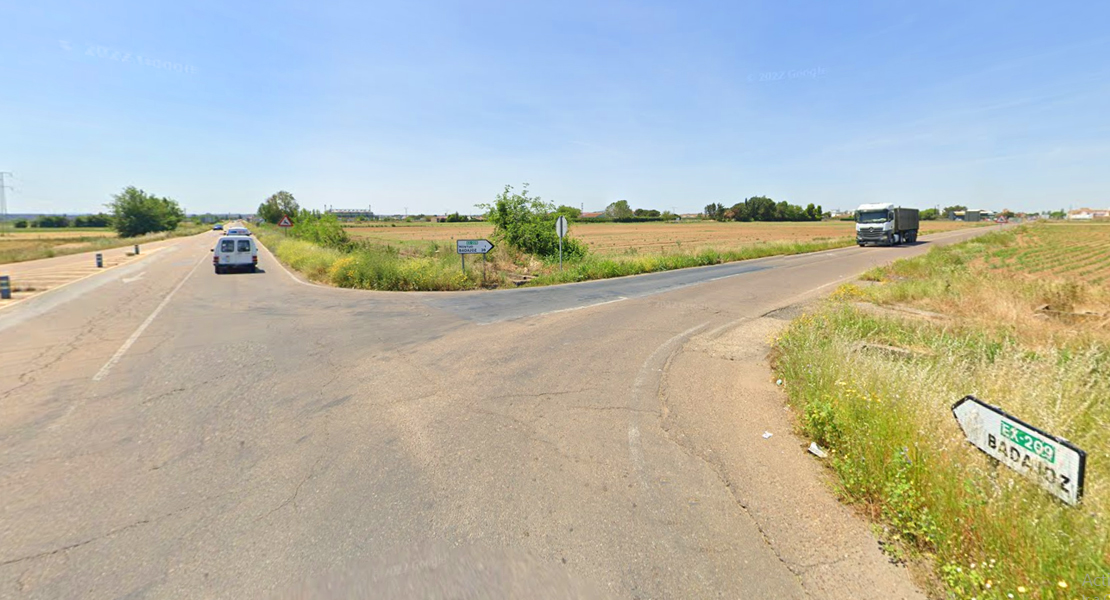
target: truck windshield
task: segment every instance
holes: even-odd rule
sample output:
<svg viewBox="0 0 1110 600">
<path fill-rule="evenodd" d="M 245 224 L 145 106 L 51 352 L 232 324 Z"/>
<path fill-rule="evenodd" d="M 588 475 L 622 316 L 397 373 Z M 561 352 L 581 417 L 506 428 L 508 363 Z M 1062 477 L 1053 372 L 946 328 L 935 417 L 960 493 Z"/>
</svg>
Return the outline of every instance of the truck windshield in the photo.
<svg viewBox="0 0 1110 600">
<path fill-rule="evenodd" d="M 881 223 L 885 222 L 889 219 L 887 211 L 865 211 L 857 213 L 857 223 Z"/>
</svg>

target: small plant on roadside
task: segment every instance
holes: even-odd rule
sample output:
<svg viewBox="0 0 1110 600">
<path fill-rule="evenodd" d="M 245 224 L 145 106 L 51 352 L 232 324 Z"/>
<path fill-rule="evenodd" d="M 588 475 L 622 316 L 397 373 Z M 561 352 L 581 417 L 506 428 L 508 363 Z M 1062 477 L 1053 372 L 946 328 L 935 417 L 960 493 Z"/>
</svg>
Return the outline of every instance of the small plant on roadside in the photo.
<svg viewBox="0 0 1110 600">
<path fill-rule="evenodd" d="M 558 256 L 560 243 L 555 226 L 557 216 L 554 204 L 545 202 L 538 196 L 529 196 L 527 183 L 519 193 L 514 193 L 512 186 L 507 185 L 492 204 L 479 204 L 478 207 L 487 211 L 486 216 L 487 220 L 494 225 L 494 239 L 520 251 L 542 257 Z M 573 238 L 565 237 L 562 244 L 564 259 L 574 259 L 586 256 L 588 252 L 586 245 Z"/>
</svg>

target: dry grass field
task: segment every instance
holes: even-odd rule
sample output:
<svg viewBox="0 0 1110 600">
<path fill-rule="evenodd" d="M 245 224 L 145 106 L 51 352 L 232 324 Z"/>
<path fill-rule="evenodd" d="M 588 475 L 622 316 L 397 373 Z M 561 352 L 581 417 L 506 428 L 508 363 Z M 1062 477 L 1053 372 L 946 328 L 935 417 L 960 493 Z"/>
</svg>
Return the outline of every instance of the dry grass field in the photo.
<svg viewBox="0 0 1110 600">
<path fill-rule="evenodd" d="M 606 255 L 635 253 L 650 254 L 679 251 L 694 251 L 706 248 L 727 251 L 764 242 L 804 242 L 854 237 L 854 223 L 839 221 L 792 223 L 723 223 L 712 221 L 696 221 L 684 223 L 571 223 L 570 234 L 586 243 L 595 254 Z M 494 232 L 492 226 L 486 223 L 401 223 L 347 227 L 350 236 L 405 246 L 433 241 L 450 244 L 455 239 L 486 238 Z M 924 221 L 923 234 L 945 231 L 969 226 L 969 224 L 946 221 Z"/>
<path fill-rule="evenodd" d="M 205 230 L 207 226 L 195 226 L 191 224 L 184 224 L 175 232 L 169 233 L 149 234 L 138 238 L 120 239 L 114 230 L 106 228 L 57 228 L 7 229 L 0 237 L 0 264 L 19 262 L 125 246 L 181 235 L 188 235 Z"/>
</svg>

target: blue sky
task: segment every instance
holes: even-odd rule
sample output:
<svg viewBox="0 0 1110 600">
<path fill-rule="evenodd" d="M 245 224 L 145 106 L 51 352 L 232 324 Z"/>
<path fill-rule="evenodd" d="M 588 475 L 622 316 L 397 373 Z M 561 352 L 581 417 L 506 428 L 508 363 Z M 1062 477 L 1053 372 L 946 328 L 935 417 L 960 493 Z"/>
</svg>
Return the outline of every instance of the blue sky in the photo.
<svg viewBox="0 0 1110 600">
<path fill-rule="evenodd" d="M 93 212 L 125 185 L 176 198 L 190 211 L 251 211 L 274 190 L 290 190 L 305 207 L 375 208 L 376 213 L 470 211 L 509 184 L 530 183 L 532 192 L 555 202 L 599 210 L 613 200 L 628 199 L 633 206 L 694 212 L 713 201 L 731 204 L 751 195 L 849 209 L 862 202 L 891 201 L 920 208 L 953 204 L 1028 210 L 1110 205 L 1110 5 L 1001 2 L 778 2 L 748 5 L 696 2 L 346 2 L 53 2 L 10 3 L 0 44 L 0 171 L 12 171 L 9 212 Z"/>
</svg>

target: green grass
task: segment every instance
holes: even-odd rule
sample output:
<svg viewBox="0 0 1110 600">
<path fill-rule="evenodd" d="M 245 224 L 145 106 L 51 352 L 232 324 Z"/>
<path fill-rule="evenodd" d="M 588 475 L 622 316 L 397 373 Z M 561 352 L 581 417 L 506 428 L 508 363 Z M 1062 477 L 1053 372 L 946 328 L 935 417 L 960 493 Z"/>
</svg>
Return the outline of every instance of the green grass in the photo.
<svg viewBox="0 0 1110 600">
<path fill-rule="evenodd" d="M 476 289 L 484 285 L 481 269 L 472 267 L 464 274 L 457 256 L 444 250 L 437 244 L 426 245 L 422 255 L 403 255 L 398 248 L 362 242 L 349 252 L 324 247 L 302 240 L 288 237 L 270 227 L 259 227 L 255 231 L 257 237 L 283 262 L 292 268 L 303 273 L 311 280 L 340 287 L 394 291 L 446 291 Z"/>
<path fill-rule="evenodd" d="M 579 260 L 565 262 L 562 271 L 557 270 L 557 261 L 548 261 L 553 271 L 534 278 L 529 284 L 533 286 L 593 280 L 725 263 L 781 255 L 789 255 L 833 249 L 854 245 L 854 239 L 827 239 L 807 242 L 775 242 L 756 244 L 734 250 L 721 251 L 706 249 L 691 253 L 677 253 L 638 255 L 634 253 L 627 256 L 600 256 L 591 254 Z"/>
<path fill-rule="evenodd" d="M 776 343 L 776 367 L 800 416 L 802 432 L 832 451 L 829 463 L 838 476 L 842 496 L 890 526 L 908 548 L 933 561 L 950 597 L 1005 598 L 1056 598 L 1105 597 L 1106 590 L 1083 586 L 1083 580 L 1110 572 L 1110 485 L 1110 435 L 1110 334 L 1096 327 L 1081 328 L 1036 315 L 1035 303 L 1049 301 L 1061 305 L 1110 306 L 1104 288 L 1064 276 L 1027 278 L 990 266 L 986 258 L 1011 248 L 1031 249 L 1039 243 L 1057 247 L 1065 238 L 1043 236 L 1038 226 L 984 236 L 870 272 L 868 278 L 881 283 L 866 287 L 844 286 L 813 313 L 794 320 Z M 1089 454 L 1084 501 L 1077 507 L 1066 506 L 1020 475 L 999 465 L 967 444 L 951 413 L 951 404 L 970 393 L 1052 433 L 1070 439 Z M 918 306 L 953 316 L 952 321 L 942 323 L 870 314 L 855 306 L 854 301 Z M 861 349 L 861 343 L 889 345 L 911 350 L 910 357 Z M 1110 241 L 1110 225 L 1098 233 Z"/>
<path fill-rule="evenodd" d="M 113 236 L 85 236 L 35 239 L 17 234 L 0 237 L 0 264 L 14 263 L 54 257 L 130 246 L 136 244 L 143 244 L 166 239 L 197 234 L 210 229 L 211 226 L 186 224 L 171 232 L 156 233 L 130 238 L 121 238 Z M 42 234 L 58 231 L 108 231 L 103 228 L 38 228 L 16 230 L 14 231 Z"/>
<path fill-rule="evenodd" d="M 436 242 L 394 243 L 384 245 L 365 240 L 356 241 L 356 248 L 348 253 L 287 237 L 271 228 L 257 229 L 257 235 L 281 261 L 316 281 L 343 287 L 399 291 L 447 291 L 509 286 L 515 268 L 528 259 L 499 246 L 485 266 L 478 256 L 468 258 L 469 267 L 464 275 L 454 247 Z M 844 238 L 801 242 L 781 242 L 763 243 L 728 251 L 705 250 L 664 254 L 590 255 L 582 259 L 564 262 L 564 270 L 559 271 L 557 258 L 537 263 L 540 273 L 526 285 L 535 286 L 617 277 L 780 255 L 798 254 L 851 246 L 855 240 Z"/>
</svg>

